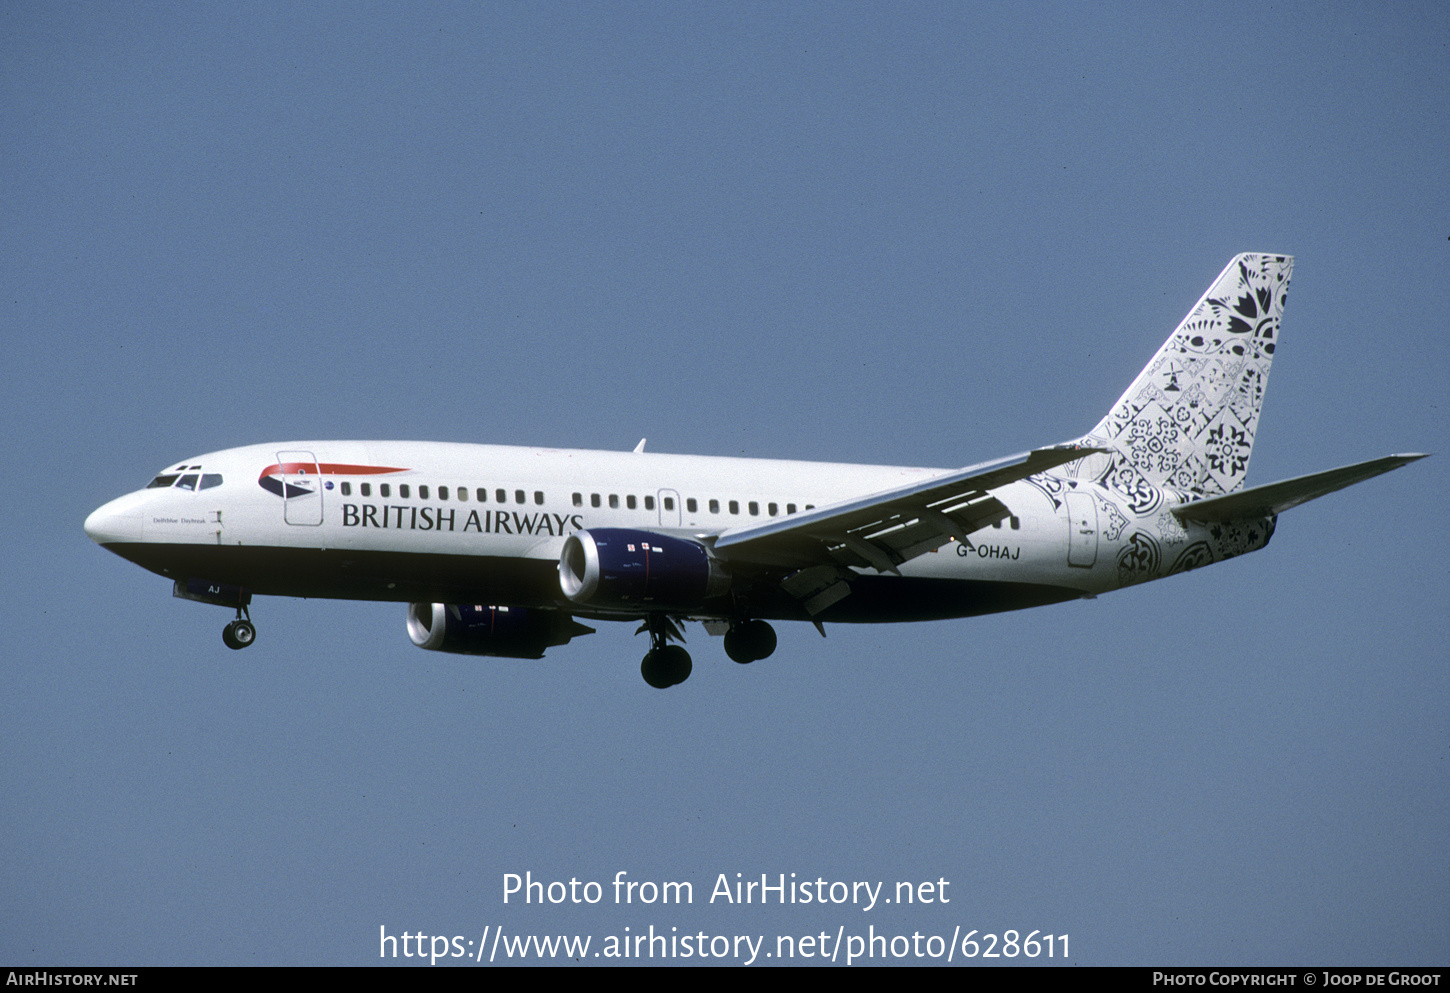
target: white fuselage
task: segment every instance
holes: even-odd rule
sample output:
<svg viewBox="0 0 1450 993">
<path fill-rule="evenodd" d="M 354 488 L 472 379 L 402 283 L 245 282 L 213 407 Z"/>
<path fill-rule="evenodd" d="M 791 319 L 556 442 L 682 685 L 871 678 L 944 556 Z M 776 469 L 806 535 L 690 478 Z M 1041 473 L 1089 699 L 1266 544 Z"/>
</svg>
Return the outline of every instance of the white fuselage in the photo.
<svg viewBox="0 0 1450 993">
<path fill-rule="evenodd" d="M 303 441 L 237 448 L 192 458 L 157 478 L 176 480 L 129 494 L 96 510 L 85 526 L 96 541 L 168 578 L 229 582 L 258 593 L 410 601 L 494 602 L 561 607 L 586 617 L 612 614 L 568 603 L 557 586 L 557 562 L 567 534 L 591 528 L 630 528 L 698 538 L 932 478 L 948 470 L 923 468 L 421 442 Z M 1090 595 L 1175 571 L 1172 552 L 1200 540 L 1164 510 L 1146 519 L 1102 486 L 1045 474 L 995 491 L 1011 517 L 900 564 L 899 576 L 858 570 L 869 583 L 827 616 L 832 620 L 877 620 L 961 616 Z M 800 616 L 787 601 L 765 596 L 751 610 L 758 616 Z M 902 594 L 880 592 L 903 582 L 912 587 L 905 610 L 892 607 Z M 729 615 L 733 601 L 694 613 Z M 983 591 L 998 586 L 1007 593 L 983 597 Z"/>
</svg>

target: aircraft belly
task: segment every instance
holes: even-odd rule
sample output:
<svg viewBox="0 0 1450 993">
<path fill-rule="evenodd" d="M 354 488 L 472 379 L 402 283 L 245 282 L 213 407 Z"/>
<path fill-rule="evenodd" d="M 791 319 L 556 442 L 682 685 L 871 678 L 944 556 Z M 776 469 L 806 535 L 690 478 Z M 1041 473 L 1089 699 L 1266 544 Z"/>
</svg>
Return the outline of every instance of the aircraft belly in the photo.
<svg viewBox="0 0 1450 993">
<path fill-rule="evenodd" d="M 523 606 L 555 606 L 559 598 L 557 563 L 549 560 L 469 555 L 424 554 L 405 552 L 225 545 L 199 545 L 131 543 L 106 545 L 111 551 L 169 579 L 197 578 L 240 586 L 257 595 L 414 602 L 493 603 Z"/>
<path fill-rule="evenodd" d="M 859 577 L 851 582 L 851 594 L 817 615 L 816 619 L 829 623 L 869 623 L 893 620 L 918 621 L 967 617 L 1014 610 L 1077 599 L 1084 595 L 1081 589 L 1039 583 L 872 575 Z"/>
</svg>

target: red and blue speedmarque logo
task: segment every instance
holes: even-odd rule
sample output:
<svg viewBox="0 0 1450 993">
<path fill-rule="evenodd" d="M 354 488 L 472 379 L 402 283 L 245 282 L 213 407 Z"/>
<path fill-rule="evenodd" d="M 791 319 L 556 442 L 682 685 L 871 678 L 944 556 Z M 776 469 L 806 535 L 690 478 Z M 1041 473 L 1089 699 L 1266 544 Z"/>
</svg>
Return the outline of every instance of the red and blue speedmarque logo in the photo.
<svg viewBox="0 0 1450 993">
<path fill-rule="evenodd" d="M 316 492 L 315 484 L 310 481 L 320 477 L 335 476 L 369 476 L 410 471 L 404 468 L 332 463 L 304 462 L 285 462 L 271 465 L 261 471 L 258 481 L 260 486 L 270 492 L 285 499 L 296 499 Z"/>
</svg>

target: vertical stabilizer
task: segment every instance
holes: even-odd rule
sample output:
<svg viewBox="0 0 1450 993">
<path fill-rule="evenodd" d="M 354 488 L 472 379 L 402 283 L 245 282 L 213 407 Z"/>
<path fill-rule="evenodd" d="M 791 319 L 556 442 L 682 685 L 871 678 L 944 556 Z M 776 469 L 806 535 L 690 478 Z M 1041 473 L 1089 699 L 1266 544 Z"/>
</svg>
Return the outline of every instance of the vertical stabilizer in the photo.
<svg viewBox="0 0 1450 993">
<path fill-rule="evenodd" d="M 1088 473 L 1127 493 L 1147 483 L 1202 495 L 1223 494 L 1240 488 L 1248 465 L 1293 264 L 1291 256 L 1249 253 L 1234 258 L 1084 442 L 1111 450 L 1111 455 L 1098 457 Z"/>
</svg>

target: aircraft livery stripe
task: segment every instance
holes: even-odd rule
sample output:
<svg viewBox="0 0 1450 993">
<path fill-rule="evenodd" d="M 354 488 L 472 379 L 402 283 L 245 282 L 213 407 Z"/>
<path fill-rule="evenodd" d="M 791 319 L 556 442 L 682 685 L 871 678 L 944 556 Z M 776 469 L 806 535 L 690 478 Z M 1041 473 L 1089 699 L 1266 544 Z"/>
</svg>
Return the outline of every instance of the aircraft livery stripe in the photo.
<svg viewBox="0 0 1450 993">
<path fill-rule="evenodd" d="M 410 471 L 405 468 L 331 463 L 290 462 L 270 465 L 260 473 L 259 479 L 273 475 L 291 473 L 297 474 L 319 472 L 324 475 L 364 475 L 393 473 Z"/>
</svg>

